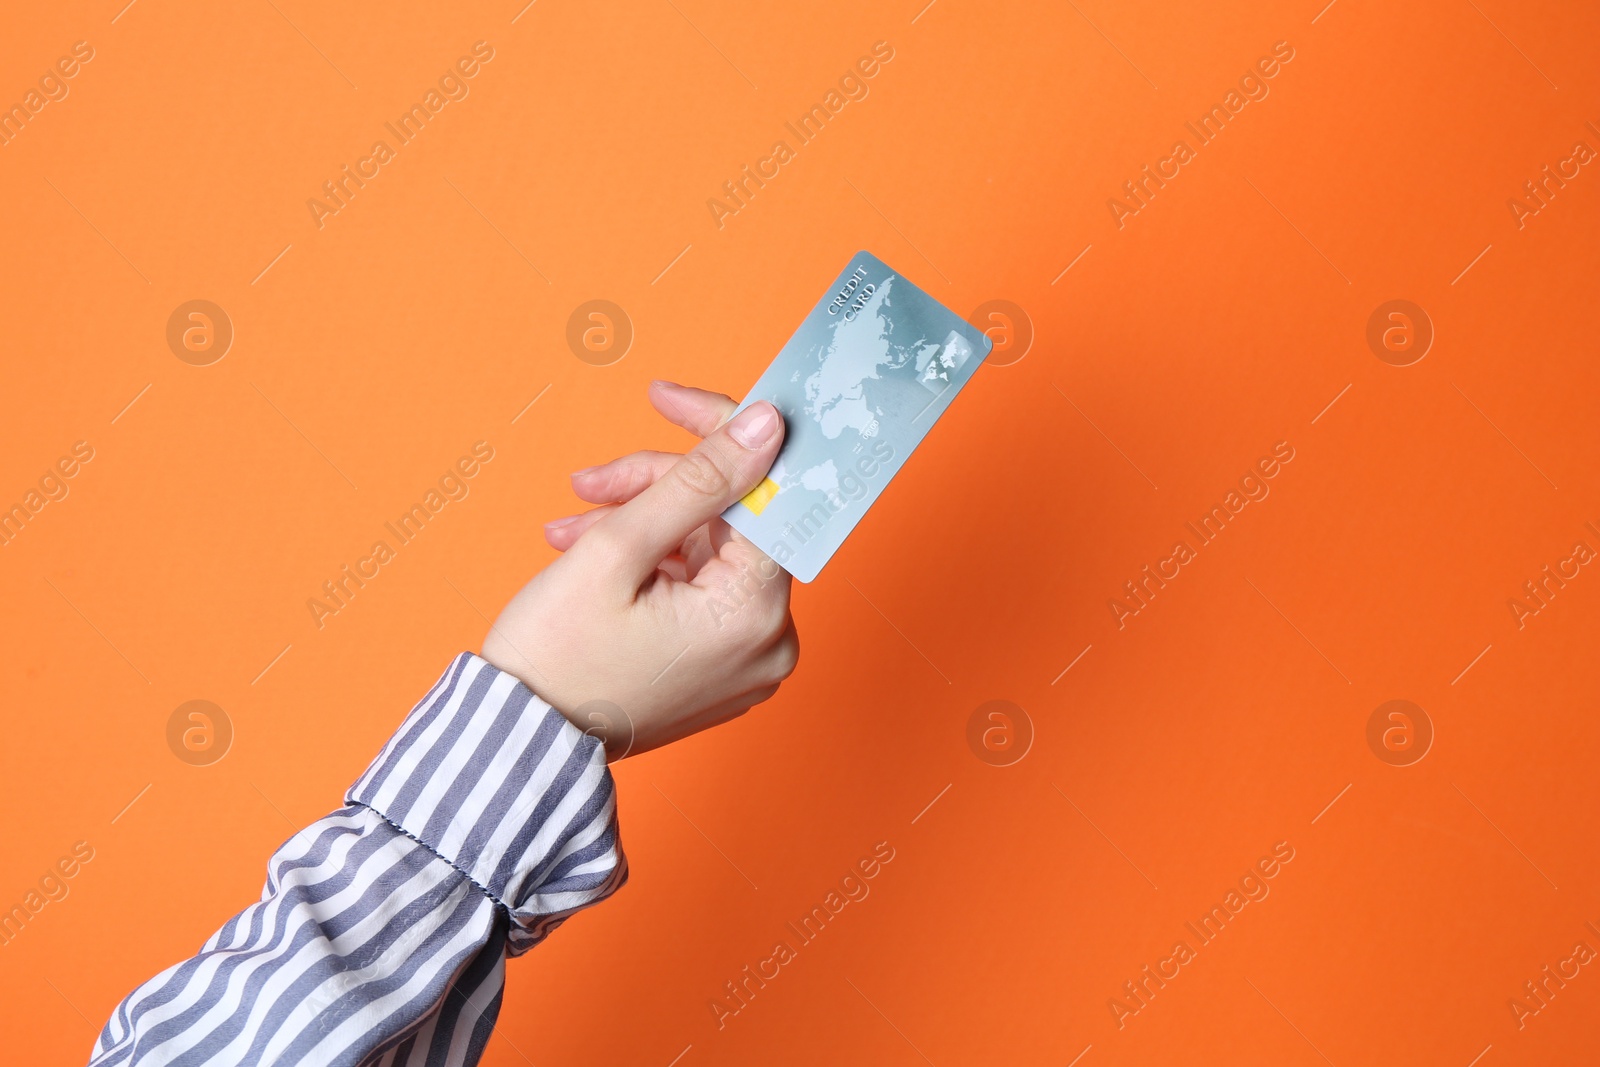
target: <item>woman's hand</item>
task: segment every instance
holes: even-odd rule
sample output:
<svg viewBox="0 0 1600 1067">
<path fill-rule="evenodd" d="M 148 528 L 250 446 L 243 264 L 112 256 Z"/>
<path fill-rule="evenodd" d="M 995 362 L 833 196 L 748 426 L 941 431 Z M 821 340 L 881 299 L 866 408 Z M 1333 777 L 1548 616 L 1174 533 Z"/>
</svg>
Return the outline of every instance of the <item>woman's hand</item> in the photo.
<svg viewBox="0 0 1600 1067">
<path fill-rule="evenodd" d="M 573 475 L 574 490 L 599 508 L 546 526 L 547 540 L 565 554 L 532 579 L 500 614 L 485 640 L 482 657 L 517 678 L 576 725 L 603 738 L 610 760 L 655 748 L 731 718 L 773 695 L 798 661 L 798 639 L 789 609 L 790 578 L 777 564 L 721 520 L 719 514 L 761 482 L 784 439 L 781 418 L 770 404 L 759 401 L 722 426 L 735 403 L 719 394 L 658 382 L 651 386 L 651 401 L 669 420 L 705 438 L 685 456 L 645 451 Z"/>
</svg>

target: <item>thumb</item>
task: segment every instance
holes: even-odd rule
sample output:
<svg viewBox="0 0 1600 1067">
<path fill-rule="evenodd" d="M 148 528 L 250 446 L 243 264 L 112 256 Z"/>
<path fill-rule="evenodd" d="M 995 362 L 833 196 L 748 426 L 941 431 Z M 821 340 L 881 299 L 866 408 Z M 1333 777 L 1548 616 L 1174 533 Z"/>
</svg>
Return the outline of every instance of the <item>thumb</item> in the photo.
<svg viewBox="0 0 1600 1067">
<path fill-rule="evenodd" d="M 775 459 L 784 437 L 782 419 L 771 403 L 762 400 L 750 405 L 706 438 L 649 487 L 593 527 L 578 544 L 603 553 L 635 586 L 654 572 L 659 562 L 678 548 L 691 532 L 713 519 L 759 484 Z"/>
</svg>

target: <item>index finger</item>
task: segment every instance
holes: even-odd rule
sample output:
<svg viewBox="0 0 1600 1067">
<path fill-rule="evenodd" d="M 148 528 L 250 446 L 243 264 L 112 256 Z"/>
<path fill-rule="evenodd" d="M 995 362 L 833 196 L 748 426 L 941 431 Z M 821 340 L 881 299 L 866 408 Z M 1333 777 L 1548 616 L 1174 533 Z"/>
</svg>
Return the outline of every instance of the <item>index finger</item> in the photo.
<svg viewBox="0 0 1600 1067">
<path fill-rule="evenodd" d="M 702 438 L 712 433 L 731 415 L 737 405 L 731 398 L 723 394 L 660 380 L 651 382 L 649 397 L 652 406 L 669 421 Z"/>
</svg>

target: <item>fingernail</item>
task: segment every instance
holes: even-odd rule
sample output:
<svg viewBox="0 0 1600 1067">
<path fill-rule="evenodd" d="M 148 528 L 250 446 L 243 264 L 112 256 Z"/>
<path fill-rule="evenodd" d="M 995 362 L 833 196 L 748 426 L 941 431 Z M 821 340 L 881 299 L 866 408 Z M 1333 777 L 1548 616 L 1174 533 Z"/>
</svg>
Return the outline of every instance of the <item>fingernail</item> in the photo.
<svg viewBox="0 0 1600 1067">
<path fill-rule="evenodd" d="M 579 516 L 574 515 L 547 522 L 544 529 L 552 531 L 568 525 L 577 520 Z"/>
<path fill-rule="evenodd" d="M 738 414 L 730 423 L 728 427 L 730 435 L 741 445 L 752 450 L 760 447 L 772 438 L 778 427 L 778 421 L 775 409 L 765 401 L 753 405 Z"/>
<path fill-rule="evenodd" d="M 572 472 L 570 476 L 575 478 L 589 473 L 598 469 L 598 466 L 590 466 Z"/>
<path fill-rule="evenodd" d="M 652 380 L 651 385 L 654 387 L 667 387 L 676 388 L 680 387 L 676 383 L 665 380 L 658 379 Z"/>
</svg>

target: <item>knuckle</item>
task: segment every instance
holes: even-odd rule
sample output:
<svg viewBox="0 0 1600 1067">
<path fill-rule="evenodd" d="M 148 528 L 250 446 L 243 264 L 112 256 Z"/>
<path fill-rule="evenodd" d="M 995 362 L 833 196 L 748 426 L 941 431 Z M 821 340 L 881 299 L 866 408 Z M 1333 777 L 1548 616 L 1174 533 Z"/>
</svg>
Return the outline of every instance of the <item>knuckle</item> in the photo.
<svg viewBox="0 0 1600 1067">
<path fill-rule="evenodd" d="M 769 639 L 775 639 L 784 633 L 790 622 L 790 615 L 787 603 L 783 599 L 768 596 L 760 598 L 761 604 L 759 611 L 761 618 L 761 628 L 763 635 Z"/>
<path fill-rule="evenodd" d="M 685 455 L 675 468 L 679 484 L 693 495 L 708 497 L 723 497 L 729 492 L 731 485 L 728 476 L 716 458 L 703 448 L 696 448 Z"/>
<path fill-rule="evenodd" d="M 652 451 L 640 451 L 629 457 L 629 461 L 616 489 L 618 497 L 631 497 L 650 487 L 657 479 L 678 457 Z"/>
<path fill-rule="evenodd" d="M 614 490 L 612 495 L 619 499 L 625 498 L 630 499 L 649 487 L 653 481 L 650 470 L 641 466 L 634 466 L 629 469 Z"/>
<path fill-rule="evenodd" d="M 774 668 L 779 681 L 786 679 L 792 675 L 798 664 L 800 653 L 800 644 L 797 636 L 790 635 L 781 640 L 775 650 L 774 657 Z"/>
</svg>

